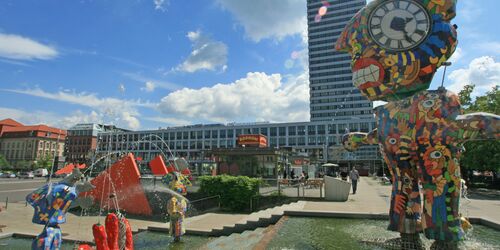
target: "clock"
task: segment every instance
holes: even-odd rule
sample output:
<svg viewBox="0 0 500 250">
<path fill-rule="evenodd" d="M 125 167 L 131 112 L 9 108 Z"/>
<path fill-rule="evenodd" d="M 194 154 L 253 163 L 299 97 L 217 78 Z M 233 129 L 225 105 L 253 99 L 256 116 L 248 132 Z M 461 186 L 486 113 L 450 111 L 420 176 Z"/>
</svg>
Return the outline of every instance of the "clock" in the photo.
<svg viewBox="0 0 500 250">
<path fill-rule="evenodd" d="M 368 21 L 368 29 L 370 35 L 376 44 L 385 49 L 391 51 L 402 51 L 411 49 L 421 44 L 427 37 L 431 30 L 431 18 L 425 7 L 419 3 L 411 0 L 389 0 L 385 1 L 381 1 L 370 13 Z"/>
</svg>

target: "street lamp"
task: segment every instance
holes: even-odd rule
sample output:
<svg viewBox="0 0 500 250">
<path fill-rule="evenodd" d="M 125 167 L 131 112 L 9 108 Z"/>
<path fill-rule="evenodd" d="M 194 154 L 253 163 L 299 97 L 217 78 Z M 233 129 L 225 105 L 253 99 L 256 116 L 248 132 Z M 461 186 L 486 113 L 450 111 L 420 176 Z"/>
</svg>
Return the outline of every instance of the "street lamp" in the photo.
<svg viewBox="0 0 500 250">
<path fill-rule="evenodd" d="M 451 66 L 453 64 L 450 62 L 445 62 L 441 64 L 444 66 L 444 70 L 442 80 L 441 87 L 439 88 L 443 88 L 445 78 L 447 66 Z"/>
</svg>

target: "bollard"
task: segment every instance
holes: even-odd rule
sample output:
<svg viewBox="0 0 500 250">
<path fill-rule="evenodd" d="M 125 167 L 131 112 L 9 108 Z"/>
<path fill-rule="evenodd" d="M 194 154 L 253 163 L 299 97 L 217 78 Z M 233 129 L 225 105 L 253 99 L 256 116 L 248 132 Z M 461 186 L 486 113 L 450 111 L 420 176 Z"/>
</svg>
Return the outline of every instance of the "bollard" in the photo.
<svg viewBox="0 0 500 250">
<path fill-rule="evenodd" d="M 320 185 L 320 198 L 324 197 L 323 196 L 322 191 L 322 188 L 323 190 L 322 185 Z"/>
<path fill-rule="evenodd" d="M 8 199 L 10 198 L 6 197 L 5 208 L 6 210 L 8 207 Z"/>
<path fill-rule="evenodd" d="M 278 195 L 281 196 L 281 187 L 279 179 L 277 180 L 278 190 Z"/>
<path fill-rule="evenodd" d="M 297 185 L 297 197 L 300 197 L 300 185 Z"/>
</svg>

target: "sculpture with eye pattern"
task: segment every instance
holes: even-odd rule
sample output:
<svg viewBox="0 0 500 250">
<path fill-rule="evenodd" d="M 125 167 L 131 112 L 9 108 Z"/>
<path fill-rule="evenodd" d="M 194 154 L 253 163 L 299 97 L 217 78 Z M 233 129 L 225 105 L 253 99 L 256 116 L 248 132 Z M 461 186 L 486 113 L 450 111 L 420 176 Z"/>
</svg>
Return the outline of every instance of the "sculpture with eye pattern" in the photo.
<svg viewBox="0 0 500 250">
<path fill-rule="evenodd" d="M 423 232 L 427 238 L 436 240 L 434 247 L 452 247 L 465 238 L 460 218 L 459 203 L 461 183 L 459 159 L 463 143 L 468 140 L 500 139 L 499 116 L 491 114 L 481 113 L 463 115 L 458 96 L 442 87 L 437 90 L 427 90 L 437 69 L 451 57 L 457 45 L 457 37 L 456 26 L 450 24 L 450 20 L 455 17 L 457 0 L 374 0 L 358 12 L 345 27 L 336 44 L 336 49 L 350 53 L 352 57 L 353 83 L 369 100 L 382 100 L 388 103 L 375 109 L 377 129 L 369 133 L 349 133 L 343 136 L 344 147 L 348 150 L 356 150 L 360 145 L 379 144 L 385 161 L 389 168 L 393 184 L 391 197 L 389 230 L 401 232 L 402 239 Z"/>
</svg>

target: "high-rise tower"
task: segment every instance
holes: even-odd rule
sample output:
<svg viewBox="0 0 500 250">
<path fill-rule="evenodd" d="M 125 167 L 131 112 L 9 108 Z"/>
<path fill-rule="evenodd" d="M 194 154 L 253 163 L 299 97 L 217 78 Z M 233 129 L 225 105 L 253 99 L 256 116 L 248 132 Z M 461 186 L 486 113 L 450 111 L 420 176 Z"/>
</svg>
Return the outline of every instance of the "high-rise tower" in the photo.
<svg viewBox="0 0 500 250">
<path fill-rule="evenodd" d="M 326 121 L 339 120 L 358 119 L 366 121 L 373 120 L 372 107 L 372 103 L 360 94 L 359 90 L 354 87 L 352 82 L 351 57 L 346 53 L 337 52 L 334 47 L 337 39 L 347 23 L 360 9 L 366 5 L 366 0 L 307 0 L 307 9 L 309 44 L 310 103 L 310 111 L 311 121 Z M 321 17 L 321 21 L 316 18 L 318 11 L 323 6 L 327 6 L 327 13 Z"/>
</svg>

